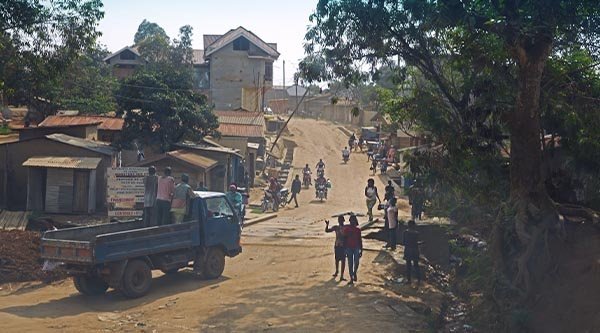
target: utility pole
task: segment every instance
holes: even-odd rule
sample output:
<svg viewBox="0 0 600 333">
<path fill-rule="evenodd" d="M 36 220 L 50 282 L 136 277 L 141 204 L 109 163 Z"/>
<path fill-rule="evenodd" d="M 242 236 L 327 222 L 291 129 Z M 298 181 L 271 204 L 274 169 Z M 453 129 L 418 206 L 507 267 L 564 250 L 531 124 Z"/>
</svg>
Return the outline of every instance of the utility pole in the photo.
<svg viewBox="0 0 600 333">
<path fill-rule="evenodd" d="M 283 81 L 282 85 L 283 87 L 282 96 L 282 100 L 285 99 L 286 99 L 286 89 L 285 72 L 285 60 L 283 60 Z M 285 111 L 287 111 L 287 107 L 285 105 L 284 107 Z M 288 104 L 287 102 L 286 104 Z"/>
</svg>

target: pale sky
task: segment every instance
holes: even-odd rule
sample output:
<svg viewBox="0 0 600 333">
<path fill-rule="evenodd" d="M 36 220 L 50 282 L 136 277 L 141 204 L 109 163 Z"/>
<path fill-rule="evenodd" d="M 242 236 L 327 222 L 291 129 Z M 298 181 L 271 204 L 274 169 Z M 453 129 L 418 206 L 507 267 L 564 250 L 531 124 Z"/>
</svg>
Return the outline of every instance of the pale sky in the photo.
<svg viewBox="0 0 600 333">
<path fill-rule="evenodd" d="M 282 63 L 285 59 L 285 80 L 287 86 L 292 85 L 298 62 L 304 55 L 303 46 L 304 35 L 309 23 L 308 17 L 316 7 L 317 0 L 168 0 L 103 0 L 105 15 L 98 28 L 103 34 L 100 38 L 100 43 L 106 45 L 109 51 L 113 52 L 133 43 L 133 37 L 143 19 L 159 24 L 171 38 L 176 37 L 181 26 L 188 24 L 193 27 L 193 48 L 203 49 L 202 34 L 223 34 L 232 29 L 242 26 L 256 34 L 266 42 L 278 43 L 278 50 L 281 54 L 274 66 L 274 85 L 281 85 L 283 80 Z"/>
</svg>

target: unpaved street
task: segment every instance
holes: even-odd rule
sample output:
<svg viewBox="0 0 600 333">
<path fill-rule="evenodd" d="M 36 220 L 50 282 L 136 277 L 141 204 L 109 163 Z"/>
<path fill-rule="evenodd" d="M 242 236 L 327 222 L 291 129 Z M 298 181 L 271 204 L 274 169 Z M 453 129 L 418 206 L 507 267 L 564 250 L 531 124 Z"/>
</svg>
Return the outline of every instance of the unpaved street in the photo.
<svg viewBox="0 0 600 333">
<path fill-rule="evenodd" d="M 264 331 L 285 332 L 414 332 L 426 331 L 425 316 L 416 313 L 407 306 L 408 302 L 418 302 L 427 297 L 427 286 L 418 290 L 411 289 L 406 295 L 398 295 L 384 289 L 384 279 L 394 267 L 391 260 L 381 251 L 381 243 L 370 241 L 361 262 L 357 285 L 353 287 L 333 280 L 333 235 L 324 233 L 324 219 L 335 213 L 351 210 L 364 213 L 366 209 L 362 194 L 369 172 L 365 154 L 353 154 L 348 165 L 341 164 L 341 151 L 348 137 L 333 124 L 311 120 L 295 119 L 290 123 L 291 139 L 298 144 L 294 158 L 295 172 L 308 162 L 312 169 L 321 156 L 326 164 L 326 176 L 332 180 L 333 186 L 325 203 L 314 201 L 313 187 L 300 193 L 300 208 L 289 207 L 280 211 L 277 218 L 250 226 L 244 230 L 243 253 L 235 258 L 228 259 L 223 277 L 213 281 L 201 281 L 185 271 L 173 276 L 165 276 L 157 272 L 150 293 L 141 299 L 129 300 L 112 290 L 100 297 L 85 297 L 78 294 L 69 280 L 57 284 L 26 287 L 12 291 L 13 286 L 4 285 L 0 291 L 0 332 L 32 332 L 37 331 L 60 332 L 122 332 L 230 332 Z M 377 184 L 382 196 L 384 186 L 377 175 Z"/>
</svg>

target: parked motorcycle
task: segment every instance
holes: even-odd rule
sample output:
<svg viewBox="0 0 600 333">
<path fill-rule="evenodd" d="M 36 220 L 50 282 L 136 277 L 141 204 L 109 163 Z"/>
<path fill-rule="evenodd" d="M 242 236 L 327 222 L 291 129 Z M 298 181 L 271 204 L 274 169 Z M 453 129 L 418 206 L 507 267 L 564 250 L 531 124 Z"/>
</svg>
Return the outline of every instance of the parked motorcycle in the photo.
<svg viewBox="0 0 600 333">
<path fill-rule="evenodd" d="M 280 205 L 281 207 L 285 207 L 288 201 L 289 191 L 289 189 L 285 188 L 284 188 L 280 190 L 279 194 L 280 201 Z"/>
<path fill-rule="evenodd" d="M 264 195 L 261 204 L 261 208 L 263 212 L 263 213 L 270 209 L 274 210 L 272 211 L 277 211 L 278 209 L 275 199 L 273 195 L 270 191 L 265 189 L 264 191 Z"/>
</svg>

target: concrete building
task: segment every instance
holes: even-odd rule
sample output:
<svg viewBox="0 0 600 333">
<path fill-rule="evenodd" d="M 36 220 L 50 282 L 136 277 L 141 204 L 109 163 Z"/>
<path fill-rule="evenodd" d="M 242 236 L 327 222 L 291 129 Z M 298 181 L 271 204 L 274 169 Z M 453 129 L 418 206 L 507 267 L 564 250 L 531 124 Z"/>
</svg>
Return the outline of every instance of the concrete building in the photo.
<svg viewBox="0 0 600 333">
<path fill-rule="evenodd" d="M 139 66 L 146 64 L 146 60 L 143 59 L 140 54 L 135 47 L 127 46 L 109 55 L 102 60 L 113 67 L 113 73 L 117 78 L 122 79 L 131 76 Z"/>
<path fill-rule="evenodd" d="M 218 110 L 233 110 L 241 107 L 251 111 L 261 111 L 264 101 L 264 93 L 272 87 L 273 77 L 273 62 L 278 59 L 280 54 L 277 50 L 277 43 L 267 43 L 250 31 L 242 27 L 233 29 L 223 35 L 204 35 L 204 58 L 208 65 L 209 77 L 209 98 Z"/>
</svg>

